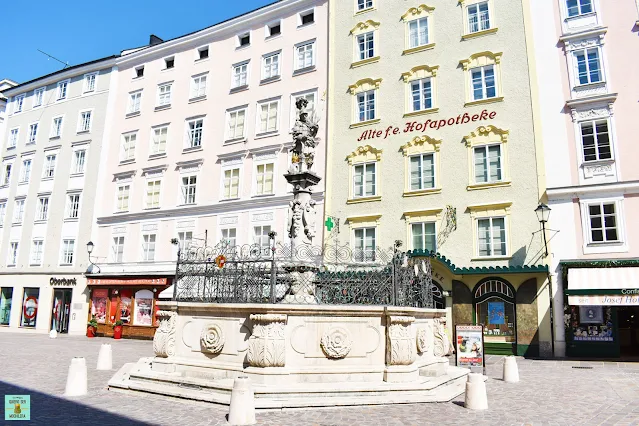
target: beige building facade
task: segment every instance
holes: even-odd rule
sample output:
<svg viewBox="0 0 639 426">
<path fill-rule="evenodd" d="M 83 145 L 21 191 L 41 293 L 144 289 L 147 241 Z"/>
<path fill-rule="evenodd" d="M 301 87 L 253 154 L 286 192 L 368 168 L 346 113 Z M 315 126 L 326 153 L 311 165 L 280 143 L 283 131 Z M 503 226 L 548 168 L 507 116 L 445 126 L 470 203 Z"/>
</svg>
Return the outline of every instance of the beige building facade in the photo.
<svg viewBox="0 0 639 426">
<path fill-rule="evenodd" d="M 532 114 L 523 6 L 492 0 L 385 2 L 379 0 L 331 1 L 330 26 L 330 46 L 341 46 L 331 50 L 329 77 L 329 142 L 328 146 L 326 215 L 341 224 L 325 236 L 327 241 L 350 245 L 366 261 L 376 262 L 376 247 L 389 248 L 399 239 L 413 255 L 433 257 L 435 303 L 450 310 L 453 324 L 484 324 L 486 352 L 548 355 L 551 350 L 547 269 L 543 264 L 543 244 L 535 211 L 542 193 L 538 181 L 537 149 Z"/>
</svg>

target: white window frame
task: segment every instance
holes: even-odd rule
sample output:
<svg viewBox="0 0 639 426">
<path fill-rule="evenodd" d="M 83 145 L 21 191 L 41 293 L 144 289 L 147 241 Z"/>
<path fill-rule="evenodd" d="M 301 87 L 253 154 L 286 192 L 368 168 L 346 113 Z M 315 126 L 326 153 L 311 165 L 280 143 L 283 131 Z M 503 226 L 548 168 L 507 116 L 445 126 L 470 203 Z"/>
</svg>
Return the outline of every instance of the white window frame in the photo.
<svg viewBox="0 0 639 426">
<path fill-rule="evenodd" d="M 67 193 L 66 195 L 65 218 L 65 220 L 79 220 L 81 215 L 82 202 L 82 198 L 81 193 L 77 192 L 72 193 Z M 74 203 L 76 202 L 72 201 L 72 197 L 77 197 L 77 207 L 75 210 L 76 213 L 74 217 L 72 214 L 74 211 Z"/>
<path fill-rule="evenodd" d="M 492 7 L 491 0 L 486 0 L 484 1 L 480 1 L 474 2 L 465 6 L 465 14 L 466 22 L 464 23 L 465 27 L 465 34 L 475 34 L 495 28 L 494 21 L 494 15 Z M 486 3 L 488 16 L 488 22 L 489 24 L 487 28 L 482 28 L 482 22 L 479 7 L 479 5 Z M 470 12 L 470 7 L 475 7 L 477 11 L 477 31 L 471 31 Z"/>
<path fill-rule="evenodd" d="M 200 47 L 196 49 L 195 58 L 195 62 L 205 61 L 206 60 L 210 58 L 210 47 L 209 45 L 205 45 Z M 202 51 L 207 51 L 207 56 L 203 58 L 200 57 Z"/>
<path fill-rule="evenodd" d="M 132 182 L 127 182 L 125 183 L 121 183 L 116 186 L 115 201 L 115 212 L 118 213 L 129 212 L 130 208 L 132 186 Z M 125 198 L 124 188 L 128 188 L 126 191 L 126 196 Z M 126 208 L 124 208 L 124 200 L 126 200 Z M 122 197 L 119 196 L 122 192 Z"/>
<path fill-rule="evenodd" d="M 149 156 L 152 157 L 164 156 L 167 152 L 167 148 L 169 140 L 169 124 L 163 124 L 151 127 L 150 138 Z M 160 150 L 159 147 L 162 145 L 159 138 L 157 144 L 155 139 L 157 130 L 159 133 L 161 139 L 163 129 L 166 129 L 166 139 L 164 143 L 164 150 Z M 156 152 L 156 145 L 158 150 Z"/>
<path fill-rule="evenodd" d="M 140 79 L 144 78 L 144 74 L 145 70 L 144 71 L 145 66 L 143 65 L 139 66 L 136 66 L 133 71 L 133 79 Z M 142 70 L 142 75 L 140 76 L 138 76 L 138 70 Z"/>
<path fill-rule="evenodd" d="M 271 254 L 271 241 L 269 236 L 268 238 L 268 233 L 272 232 L 274 227 L 272 223 L 251 223 L 252 228 L 251 233 L 252 245 L 259 245 L 262 256 L 267 256 Z M 259 242 L 257 240 L 257 236 L 256 229 L 258 228 L 260 229 Z M 266 236 L 264 234 L 265 229 L 263 228 L 268 228 L 268 232 Z M 264 238 L 266 238 L 267 244 L 266 246 L 263 245 L 264 241 Z M 236 234 L 237 237 L 237 231 Z"/>
<path fill-rule="evenodd" d="M 175 56 L 171 56 L 163 58 L 164 66 L 165 67 L 161 70 L 164 71 L 170 70 L 175 68 Z M 172 63 L 170 67 L 168 66 L 170 61 L 172 61 Z"/>
<path fill-rule="evenodd" d="M 575 15 L 570 15 L 569 13 L 568 0 L 562 0 L 564 4 L 565 16 L 569 19 L 573 18 L 577 18 L 581 16 L 589 15 L 595 13 L 596 13 L 595 0 L 589 0 L 590 2 L 591 11 L 589 12 L 582 12 L 582 0 L 577 0 L 577 8 L 579 12 Z"/>
<path fill-rule="evenodd" d="M 152 232 L 143 232 L 141 237 L 142 247 L 142 262 L 151 262 L 155 261 L 155 259 L 157 252 L 157 244 L 158 240 L 157 235 L 158 235 L 156 231 Z M 153 258 L 149 258 L 151 243 L 153 246 Z M 148 241 L 145 243 L 145 237 L 148 237 Z M 153 242 L 151 242 L 151 236 L 153 236 Z"/>
<path fill-rule="evenodd" d="M 409 95 L 410 111 L 413 112 L 432 110 L 435 106 L 435 95 L 434 84 L 435 82 L 433 77 L 426 77 L 418 79 L 412 80 L 407 83 L 409 86 Z M 417 109 L 414 108 L 414 103 L 413 84 L 418 83 L 420 86 L 419 94 L 420 100 L 420 106 L 423 108 Z M 430 85 L 430 106 L 426 106 L 426 102 L 427 98 L 424 97 L 424 85 L 427 81 Z"/>
<path fill-rule="evenodd" d="M 3 163 L 2 176 L 2 186 L 7 186 L 11 184 L 11 180 L 14 174 L 13 161 L 8 161 Z M 9 170 L 8 177 L 7 175 L 7 167 Z"/>
<path fill-rule="evenodd" d="M 378 161 L 370 161 L 364 162 L 356 163 L 352 165 L 352 179 L 351 186 L 353 197 L 354 199 L 359 198 L 376 197 L 379 193 L 379 189 L 378 182 L 379 180 Z M 375 180 L 373 184 L 374 188 L 373 194 L 367 195 L 366 192 L 366 169 L 368 165 L 374 165 L 374 172 Z M 362 176 L 362 196 L 356 193 L 355 179 L 356 175 L 356 167 L 359 167 L 362 166 L 364 172 Z"/>
<path fill-rule="evenodd" d="M 254 196 L 265 196 L 274 195 L 276 191 L 276 157 L 271 159 L 258 161 L 254 163 L 254 172 L 253 187 L 252 192 Z M 259 183 L 258 182 L 259 175 L 258 168 L 263 165 L 266 175 L 266 165 L 272 165 L 272 180 L 272 192 L 264 192 L 260 193 L 258 190 Z M 265 179 L 261 186 L 265 187 Z"/>
<path fill-rule="evenodd" d="M 14 208 L 12 220 L 12 223 L 19 224 L 23 222 L 24 218 L 24 214 L 26 203 L 26 199 L 24 198 L 21 198 L 14 200 Z M 17 208 L 19 204 L 20 208 Z"/>
<path fill-rule="evenodd" d="M 35 160 L 31 157 L 27 157 L 29 158 L 23 158 L 22 161 L 20 172 L 20 176 L 19 183 L 29 183 L 31 175 L 31 173 L 33 169 L 33 160 Z M 28 165 L 27 167 L 27 163 L 28 161 Z"/>
<path fill-rule="evenodd" d="M 237 35 L 236 40 L 236 49 L 242 49 L 247 48 L 251 46 L 251 31 L 247 31 Z M 242 44 L 242 39 L 246 38 L 244 37 L 248 37 L 248 43 L 244 44 Z"/>
<path fill-rule="evenodd" d="M 36 216 L 35 221 L 47 221 L 49 217 L 49 212 L 50 202 L 51 198 L 50 195 L 44 195 L 42 196 L 38 196 L 38 201 L 36 207 Z M 43 203 L 44 199 L 47 201 Z M 42 207 L 45 206 L 45 208 Z"/>
<path fill-rule="evenodd" d="M 44 102 L 44 95 L 46 91 L 46 85 L 45 87 L 41 87 L 34 90 L 33 93 L 33 104 L 32 108 L 35 109 L 40 107 L 43 106 Z M 40 103 L 35 103 L 38 99 L 39 96 Z"/>
<path fill-rule="evenodd" d="M 145 209 L 157 209 L 161 208 L 162 204 L 162 179 L 158 177 L 156 178 L 148 178 L 145 183 L 144 199 L 144 203 Z M 154 204 L 149 205 L 148 201 L 149 201 L 149 183 L 159 183 L 157 187 L 157 205 L 152 205 Z M 156 188 L 154 184 L 154 191 L 153 195 L 155 195 L 155 190 Z"/>
<path fill-rule="evenodd" d="M 178 246 L 180 250 L 181 251 L 188 250 L 192 244 L 194 231 L 190 230 L 184 230 L 178 232 Z"/>
<path fill-rule="evenodd" d="M 353 253 L 353 260 L 357 262 L 366 263 L 373 263 L 377 261 L 377 253 L 376 251 L 378 239 L 377 226 L 359 226 L 352 228 L 351 233 L 351 245 Z M 368 258 L 367 254 L 366 245 L 366 238 L 367 230 L 373 230 L 374 235 L 373 238 L 374 243 L 372 251 L 372 258 Z M 362 248 L 358 244 L 358 240 L 356 236 L 357 231 L 362 231 Z M 358 259 L 359 250 L 361 250 L 362 258 Z"/>
<path fill-rule="evenodd" d="M 408 189 L 410 192 L 419 191 L 432 190 L 438 188 L 438 181 L 439 177 L 437 174 L 437 161 L 436 152 L 423 152 L 413 154 L 408 157 L 408 171 L 409 175 L 408 182 Z M 420 186 L 422 186 L 424 181 L 424 176 L 423 157 L 425 156 L 431 156 L 433 161 L 433 186 L 428 188 L 412 188 L 412 159 L 418 157 L 420 160 L 421 169 L 420 180 Z"/>
<path fill-rule="evenodd" d="M 185 131 L 184 150 L 198 150 L 203 148 L 205 121 L 205 116 L 200 116 L 196 117 L 190 118 L 185 121 Z M 190 123 L 197 123 L 198 121 L 202 121 L 199 144 L 194 146 L 191 134 Z"/>
<path fill-rule="evenodd" d="M 29 266 L 42 266 L 44 254 L 44 238 L 33 238 L 31 242 L 32 243 L 30 248 L 29 259 Z M 39 251 L 35 251 L 36 243 L 39 243 Z M 39 254 L 39 258 L 34 258 L 35 254 Z"/>
<path fill-rule="evenodd" d="M 19 138 L 20 128 L 18 127 L 14 127 L 9 130 L 7 150 L 8 149 L 16 148 Z"/>
<path fill-rule="evenodd" d="M 220 237 L 219 241 L 222 242 L 222 241 L 226 241 L 229 246 L 230 247 L 234 247 L 238 245 L 237 243 L 238 237 L 237 226 L 231 227 L 233 226 L 229 226 L 221 228 L 220 229 Z M 233 237 L 234 243 L 235 244 L 230 243 L 231 238 L 229 234 L 230 234 L 230 230 L 234 230 L 235 232 L 235 237 Z M 226 230 L 227 235 L 225 238 L 224 234 Z"/>
<path fill-rule="evenodd" d="M 60 261 L 59 266 L 73 266 L 75 262 L 76 258 L 76 238 L 63 238 L 61 242 L 60 251 Z M 73 250 L 70 253 L 71 258 L 69 262 L 69 254 L 67 249 L 69 242 Z"/>
<path fill-rule="evenodd" d="M 14 97 L 13 104 L 13 114 L 18 114 L 24 111 L 25 105 L 24 105 L 26 98 L 26 94 L 22 94 Z"/>
<path fill-rule="evenodd" d="M 231 80 L 231 89 L 237 89 L 244 88 L 249 86 L 250 76 L 250 60 L 246 60 L 232 65 Z M 245 74 L 245 80 L 244 84 L 239 84 L 242 80 L 241 77 L 236 85 L 236 71 L 239 67 L 241 69 L 242 67 L 246 67 Z M 242 72 L 237 75 L 241 76 Z"/>
<path fill-rule="evenodd" d="M 191 78 L 190 87 L 190 91 L 189 100 L 201 99 L 205 99 L 207 97 L 209 80 L 208 71 L 206 72 L 194 75 Z M 201 87 L 202 81 L 204 81 L 203 88 Z"/>
<path fill-rule="evenodd" d="M 92 128 L 93 120 L 93 109 L 88 109 L 79 111 L 77 128 L 76 133 L 90 133 Z M 84 116 L 85 114 L 89 114 L 88 126 L 85 125 L 85 121 Z"/>
<path fill-rule="evenodd" d="M 111 244 L 111 259 L 112 263 L 122 263 L 124 259 L 124 248 L 126 240 L 126 235 L 112 235 Z"/>
<path fill-rule="evenodd" d="M 578 143 L 580 151 L 580 155 L 582 164 L 594 164 L 604 162 L 610 162 L 615 161 L 615 143 L 612 130 L 612 122 L 610 116 L 603 116 L 585 120 L 581 120 L 577 122 L 578 135 L 579 139 Z M 610 154 L 610 158 L 599 158 L 592 160 L 586 160 L 585 155 L 583 128 L 583 124 L 590 123 L 593 129 L 593 133 L 592 136 L 595 143 L 594 147 L 597 157 L 600 157 L 599 150 L 600 147 L 598 134 L 596 128 L 596 122 L 606 122 Z"/>
<path fill-rule="evenodd" d="M 199 176 L 197 173 L 181 174 L 180 177 L 179 205 L 193 205 L 197 204 L 198 196 L 198 186 Z M 190 197 L 186 190 L 192 188 L 190 187 L 194 188 L 193 201 L 189 202 Z M 184 179 L 189 179 L 188 183 L 185 187 L 184 183 Z M 195 184 L 192 184 L 190 180 L 191 178 L 195 178 Z"/>
<path fill-rule="evenodd" d="M 354 35 L 353 38 L 355 44 L 354 48 L 355 52 L 355 56 L 353 62 L 356 63 L 362 61 L 370 60 L 378 56 L 378 48 L 377 35 L 378 31 L 374 28 L 369 31 L 362 32 Z M 368 38 L 369 34 L 372 38 L 373 47 L 371 56 L 367 56 L 370 49 L 367 48 L 368 42 Z M 364 43 L 364 50 L 361 49 L 362 46 L 360 42 L 360 37 L 363 37 Z M 364 53 L 364 57 L 362 59 L 362 53 Z"/>
<path fill-rule="evenodd" d="M 27 138 L 26 145 L 33 145 L 37 143 L 37 137 L 40 129 L 39 128 L 39 122 L 33 122 L 35 123 L 30 123 L 28 126 L 28 133 Z M 35 134 L 32 135 L 32 130 L 35 125 Z"/>
<path fill-rule="evenodd" d="M 4 222 L 6 218 L 7 200 L 5 199 L 1 201 L 0 202 L 0 227 L 4 227 Z"/>
<path fill-rule="evenodd" d="M 583 248 L 584 254 L 613 253 L 620 253 L 629 251 L 627 231 L 626 229 L 624 204 L 625 200 L 623 194 L 618 196 L 603 198 L 582 198 L 579 200 L 581 212 L 582 227 L 583 235 Z M 615 211 L 618 241 L 602 242 L 596 242 L 592 240 L 589 205 L 615 204 Z"/>
<path fill-rule="evenodd" d="M 129 93 L 129 97 L 127 103 L 127 114 L 135 114 L 140 113 L 141 109 L 141 105 L 142 97 L 143 90 L 141 89 Z"/>
<path fill-rule="evenodd" d="M 294 46 L 294 72 L 305 70 L 313 69 L 316 65 L 316 59 L 317 55 L 316 48 L 316 39 L 313 39 L 298 43 Z M 302 48 L 306 48 L 307 46 L 311 46 L 311 64 L 309 65 L 301 66 L 304 64 L 300 64 L 299 55 L 299 50 Z"/>
<path fill-rule="evenodd" d="M 9 245 L 7 256 L 7 266 L 16 266 L 17 264 L 17 260 L 19 256 L 19 241 L 11 241 Z"/>
<path fill-rule="evenodd" d="M 274 80 L 281 77 L 281 64 L 282 66 L 281 57 L 281 51 L 277 51 L 266 54 L 262 56 L 261 77 L 261 81 L 268 80 Z M 277 60 L 277 73 L 267 76 L 267 68 L 272 71 L 273 65 L 273 60 L 275 57 Z M 267 60 L 271 59 L 271 63 L 267 66 Z"/>
<path fill-rule="evenodd" d="M 279 20 L 273 21 L 265 25 L 265 39 L 270 39 L 275 38 L 282 35 L 282 21 L 281 19 Z M 277 26 L 281 27 L 280 28 L 280 32 L 276 34 L 271 34 L 271 29 Z"/>
<path fill-rule="evenodd" d="M 44 162 L 42 180 L 55 178 L 55 173 L 57 164 L 58 154 L 57 152 L 45 152 L 45 157 Z M 49 157 L 53 157 L 53 161 L 49 161 Z M 51 173 L 47 172 L 51 171 Z"/>
<path fill-rule="evenodd" d="M 243 164 L 235 164 L 233 165 L 225 166 L 221 168 L 220 189 L 220 200 L 231 200 L 240 199 L 242 196 L 242 187 L 243 181 L 242 176 L 243 168 Z M 229 195 L 227 198 L 225 180 L 226 180 L 225 176 L 227 171 L 238 170 L 238 174 L 237 197 L 231 197 L 232 180 L 229 184 Z M 231 172 L 231 181 L 233 178 L 233 173 Z"/>
<path fill-rule="evenodd" d="M 316 23 L 315 8 L 312 8 L 298 13 L 297 17 L 298 21 L 298 28 L 300 27 L 304 27 L 312 25 Z M 313 21 L 308 23 L 303 23 L 303 18 L 313 13 Z"/>
<path fill-rule="evenodd" d="M 52 117 L 51 127 L 50 134 L 50 138 L 57 138 L 61 137 L 63 132 L 64 126 L 64 115 L 60 115 L 58 116 Z M 60 126 L 59 131 L 58 133 L 54 132 L 56 131 L 56 120 L 60 120 Z"/>
<path fill-rule="evenodd" d="M 505 182 L 505 171 L 504 160 L 503 143 L 488 143 L 490 144 L 476 145 L 472 147 L 472 161 L 473 185 L 485 185 L 494 183 Z M 475 161 L 475 151 L 479 149 L 483 149 L 486 154 L 486 165 L 488 173 L 487 182 L 477 182 L 476 178 Z M 499 151 L 500 179 L 496 180 L 491 179 L 489 155 L 489 148 L 494 146 L 499 146 Z"/>
<path fill-rule="evenodd" d="M 354 0 L 355 2 L 355 13 L 363 13 L 367 11 L 372 10 L 375 8 L 375 0 Z M 370 6 L 367 6 L 367 3 L 370 3 Z M 361 3 L 363 7 L 360 7 L 360 3 Z"/>
<path fill-rule="evenodd" d="M 69 98 L 69 90 L 71 79 L 67 79 L 57 83 L 56 92 L 56 102 L 59 102 Z M 62 97 L 62 88 L 64 84 L 64 97 Z"/>
<path fill-rule="evenodd" d="M 379 91 L 376 89 L 372 89 L 370 90 L 364 91 L 354 94 L 355 103 L 354 118 L 353 123 L 362 123 L 379 119 L 377 106 L 378 104 L 378 95 Z M 373 111 L 374 115 L 373 118 L 367 118 L 367 112 L 370 112 L 370 109 L 367 109 L 368 102 L 368 95 L 373 93 Z M 360 121 L 360 113 L 359 108 L 360 100 L 360 96 L 364 96 L 365 109 L 364 110 L 364 118 Z"/>
<path fill-rule="evenodd" d="M 498 215 L 494 216 L 479 217 L 475 218 L 475 233 L 477 251 L 476 254 L 477 258 L 487 259 L 490 258 L 502 258 L 511 256 L 509 244 L 509 219 L 508 215 Z M 493 219 L 504 219 L 504 241 L 506 254 L 494 255 L 493 233 Z M 490 238 L 489 236 L 491 255 L 481 255 L 480 252 L 479 227 L 479 221 L 483 220 L 489 220 Z"/>
<path fill-rule="evenodd" d="M 499 98 L 501 96 L 499 90 L 498 77 L 497 72 L 498 72 L 497 68 L 495 64 L 487 64 L 489 65 L 480 66 L 471 68 L 468 70 L 470 83 L 470 96 L 471 102 L 480 101 Z M 473 71 L 481 70 L 482 94 L 482 98 L 475 98 L 475 94 L 473 80 Z M 495 95 L 490 97 L 487 96 L 487 87 L 485 71 L 490 67 L 493 71 L 494 87 Z"/>
<path fill-rule="evenodd" d="M 601 45 L 590 46 L 590 47 L 572 50 L 571 52 L 573 64 L 573 74 L 574 72 L 573 81 L 574 87 L 604 84 L 606 83 L 605 60 L 604 62 L 603 50 Z M 588 57 L 588 51 L 592 50 L 596 50 L 599 67 L 600 80 L 595 82 L 591 81 Z M 583 53 L 585 58 L 588 80 L 586 83 L 581 83 L 579 77 L 578 61 L 577 57 L 578 53 Z"/>
<path fill-rule="evenodd" d="M 407 42 L 406 49 L 416 49 L 423 46 L 426 46 L 433 43 L 431 36 L 431 17 L 426 14 L 425 15 L 419 16 L 413 19 L 406 21 Z M 420 21 L 426 20 L 426 37 L 427 39 L 425 43 L 419 43 L 419 37 L 421 25 Z M 412 22 L 417 24 L 417 38 L 418 40 L 416 46 L 411 46 L 411 27 Z"/>
<path fill-rule="evenodd" d="M 120 153 L 119 157 L 120 159 L 120 163 L 132 161 L 135 161 L 136 156 L 137 142 L 137 132 L 133 132 L 125 133 L 121 135 Z M 135 136 L 135 138 L 132 150 L 130 147 L 131 137 Z M 129 137 L 129 141 L 127 143 L 127 137 Z M 132 151 L 132 155 L 128 155 L 131 153 Z M 130 145 L 125 145 L 128 143 Z"/>
<path fill-rule="evenodd" d="M 97 90 L 97 86 L 98 76 L 99 72 L 94 72 L 90 73 L 84 74 L 83 79 L 83 94 L 91 93 L 95 93 Z M 91 77 L 93 77 L 93 88 L 90 88 L 88 82 Z"/>
<path fill-rule="evenodd" d="M 226 121 L 225 125 L 226 131 L 225 141 L 233 141 L 242 140 L 246 139 L 247 131 L 248 105 L 244 105 L 226 111 Z M 235 135 L 237 128 L 237 115 L 240 111 L 244 111 L 244 122 L 242 130 L 242 134 L 239 136 Z M 235 130 L 231 135 L 231 116 L 236 113 L 235 124 L 234 128 Z"/>
<path fill-rule="evenodd" d="M 166 83 L 161 83 L 157 85 L 156 108 L 169 108 L 172 104 L 173 86 L 173 82 L 164 82 Z M 161 90 L 168 87 L 168 90 Z"/>
<path fill-rule="evenodd" d="M 281 98 L 273 98 L 271 99 L 263 100 L 257 102 L 256 117 L 256 125 L 255 130 L 256 137 L 263 136 L 269 136 L 278 134 L 280 129 L 281 111 Z M 269 114 L 271 110 L 271 105 L 276 103 L 276 112 L 275 129 L 271 130 L 268 129 L 269 118 Z M 266 125 L 266 129 L 262 132 L 261 125 L 261 117 L 262 105 L 269 105 L 267 110 Z"/>
<path fill-rule="evenodd" d="M 437 238 L 438 230 L 437 221 L 433 220 L 419 221 L 409 223 L 410 236 L 409 237 L 411 250 L 422 250 L 426 249 L 432 252 L 437 252 Z M 425 247 L 426 242 L 426 238 L 425 227 L 426 224 L 433 224 L 434 228 L 434 242 L 435 246 L 433 250 L 429 249 Z M 424 247 L 414 247 L 413 228 L 414 225 L 421 225 L 422 230 L 424 238 L 423 239 Z"/>
<path fill-rule="evenodd" d="M 88 148 L 81 147 L 83 148 L 74 149 L 73 152 L 72 164 L 72 168 L 71 175 L 79 175 L 84 174 L 86 169 L 88 152 Z M 77 161 L 78 159 L 79 152 L 84 152 L 84 156 L 81 169 L 78 168 L 79 162 Z"/>
</svg>

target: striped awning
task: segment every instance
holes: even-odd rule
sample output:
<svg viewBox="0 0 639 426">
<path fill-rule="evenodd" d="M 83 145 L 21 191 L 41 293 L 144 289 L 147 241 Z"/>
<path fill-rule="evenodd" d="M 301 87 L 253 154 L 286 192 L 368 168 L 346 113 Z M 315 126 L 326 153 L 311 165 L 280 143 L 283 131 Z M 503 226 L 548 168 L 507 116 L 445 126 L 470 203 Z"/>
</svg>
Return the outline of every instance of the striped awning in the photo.
<svg viewBox="0 0 639 426">
<path fill-rule="evenodd" d="M 639 268 L 633 267 L 618 267 L 614 268 L 571 268 L 568 272 L 568 288 L 565 293 L 569 296 L 569 305 L 607 305 L 614 306 L 639 305 Z"/>
</svg>

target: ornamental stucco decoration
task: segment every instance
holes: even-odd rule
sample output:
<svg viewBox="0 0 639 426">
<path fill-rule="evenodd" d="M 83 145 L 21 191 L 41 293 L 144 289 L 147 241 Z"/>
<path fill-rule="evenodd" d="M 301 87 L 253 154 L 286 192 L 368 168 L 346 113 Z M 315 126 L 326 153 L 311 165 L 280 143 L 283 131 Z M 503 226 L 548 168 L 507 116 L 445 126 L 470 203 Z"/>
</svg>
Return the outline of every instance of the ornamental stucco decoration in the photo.
<svg viewBox="0 0 639 426">
<path fill-rule="evenodd" d="M 451 348 L 449 340 L 445 330 L 446 318 L 434 318 L 434 347 L 433 352 L 434 356 L 441 357 L 448 355 L 451 351 Z"/>
<path fill-rule="evenodd" d="M 413 67 L 410 71 L 402 73 L 402 78 L 405 83 L 417 78 L 423 78 L 432 76 L 436 78 L 439 67 L 438 65 L 433 66 L 423 65 L 418 65 L 420 66 Z M 416 74 L 421 74 L 417 77 Z"/>
<path fill-rule="evenodd" d="M 380 23 L 372 20 L 368 20 L 366 21 L 357 23 L 353 29 L 351 29 L 350 34 L 355 34 L 364 31 L 368 30 L 370 28 L 375 29 L 379 28 L 380 24 Z"/>
<path fill-rule="evenodd" d="M 159 324 L 158 328 L 155 333 L 153 341 L 153 346 L 154 352 L 157 357 L 169 357 L 175 355 L 175 343 L 176 325 L 177 313 L 172 311 L 158 311 L 156 314 Z"/>
<path fill-rule="evenodd" d="M 592 108 L 584 110 L 572 109 L 571 112 L 573 122 L 591 119 L 602 118 L 606 118 L 613 115 L 613 104 L 609 104 L 608 107 Z"/>
<path fill-rule="evenodd" d="M 325 332 L 320 341 L 320 346 L 327 357 L 331 359 L 341 359 L 347 356 L 352 347 L 352 341 L 350 333 L 346 328 L 340 327 L 333 327 Z"/>
<path fill-rule="evenodd" d="M 216 323 L 207 323 L 202 329 L 200 336 L 200 345 L 203 352 L 207 352 L 217 354 L 221 352 L 225 343 L 225 337 L 222 328 Z"/>
<path fill-rule="evenodd" d="M 418 136 L 414 138 L 410 141 L 400 147 L 404 155 L 407 156 L 415 152 L 418 147 L 422 147 L 426 144 L 432 145 L 434 151 L 439 152 L 442 140 L 435 139 L 426 135 Z"/>
<path fill-rule="evenodd" d="M 285 354 L 286 350 L 285 341 L 285 331 L 287 315 L 283 314 L 251 314 L 250 318 L 253 323 L 253 330 L 248 342 L 248 350 L 247 359 L 250 366 L 255 367 L 283 367 L 285 364 Z"/>
<path fill-rule="evenodd" d="M 600 46 L 604 44 L 604 37 L 605 33 L 601 33 L 592 35 L 578 39 L 563 39 L 564 44 L 566 52 L 570 52 L 575 50 L 593 47 Z"/>
<path fill-rule="evenodd" d="M 369 145 L 361 146 L 356 148 L 353 152 L 346 157 L 346 158 L 351 165 L 353 164 L 353 160 L 359 157 L 366 157 L 370 155 L 374 155 L 376 162 L 381 160 L 382 149 L 378 149 L 373 147 Z"/>
<path fill-rule="evenodd" d="M 422 354 L 428 352 L 431 346 L 432 334 L 433 334 L 432 327 L 429 323 L 426 327 L 421 327 L 417 330 L 416 337 L 417 351 Z"/>
<path fill-rule="evenodd" d="M 460 61 L 464 71 L 468 71 L 471 67 L 471 65 L 481 65 L 496 64 L 500 64 L 503 52 L 494 53 L 489 51 L 482 52 L 471 55 L 468 59 L 464 59 Z M 483 62 L 479 60 L 483 58 Z"/>
<path fill-rule="evenodd" d="M 488 138 L 491 134 L 494 135 L 494 138 L 489 138 L 504 143 L 508 142 L 509 131 L 507 130 L 501 129 L 491 125 L 481 126 L 479 127 L 468 135 L 463 138 L 467 147 L 471 147 L 475 139 L 482 138 Z"/>
<path fill-rule="evenodd" d="M 434 7 L 428 6 L 422 3 L 420 6 L 414 7 L 409 8 L 408 11 L 401 16 L 401 20 L 407 21 L 411 18 L 429 14 L 436 9 Z"/>
<path fill-rule="evenodd" d="M 350 94 L 354 94 L 362 91 L 366 91 L 379 88 L 381 84 L 382 80 L 381 78 L 377 79 L 368 78 L 364 78 L 349 86 L 348 90 Z"/>
<path fill-rule="evenodd" d="M 411 325 L 416 319 L 411 316 L 388 316 L 387 327 L 387 336 L 386 359 L 387 365 L 410 365 L 415 361 L 416 355 L 416 342 L 415 337 L 411 332 Z"/>
</svg>

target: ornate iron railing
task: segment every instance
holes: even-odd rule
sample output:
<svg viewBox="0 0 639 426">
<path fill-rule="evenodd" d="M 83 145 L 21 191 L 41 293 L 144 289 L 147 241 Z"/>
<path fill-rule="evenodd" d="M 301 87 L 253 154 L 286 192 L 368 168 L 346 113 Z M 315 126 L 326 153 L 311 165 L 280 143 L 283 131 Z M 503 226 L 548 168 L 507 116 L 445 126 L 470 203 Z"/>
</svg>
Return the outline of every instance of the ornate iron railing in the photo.
<svg viewBox="0 0 639 426">
<path fill-rule="evenodd" d="M 333 244 L 321 247 L 305 245 L 294 247 L 280 244 L 267 247 L 257 245 L 235 246 L 221 243 L 214 247 L 189 248 L 179 252 L 174 290 L 174 300 L 180 301 L 226 303 L 292 303 L 350 305 L 385 305 L 423 307 L 433 307 L 431 267 L 428 259 L 417 261 L 409 258 L 397 248 L 353 250 L 349 247 Z"/>
</svg>

